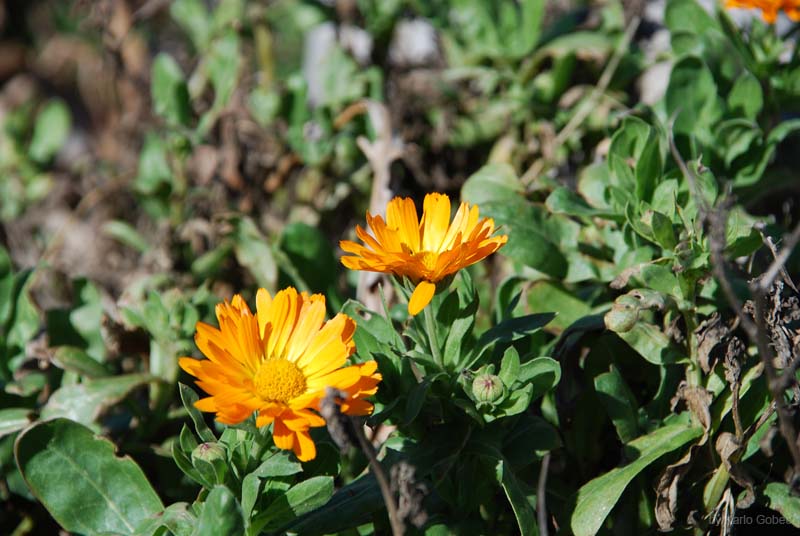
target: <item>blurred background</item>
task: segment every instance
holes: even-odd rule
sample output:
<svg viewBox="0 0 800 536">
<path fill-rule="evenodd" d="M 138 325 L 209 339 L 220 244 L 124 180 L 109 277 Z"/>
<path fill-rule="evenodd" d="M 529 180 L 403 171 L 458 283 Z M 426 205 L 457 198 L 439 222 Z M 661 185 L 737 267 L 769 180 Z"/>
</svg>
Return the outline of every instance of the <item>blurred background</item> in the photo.
<svg viewBox="0 0 800 536">
<path fill-rule="evenodd" d="M 482 311 L 482 325 L 519 313 L 560 311 L 546 336 L 533 342 L 544 348 L 574 322 L 609 306 L 615 292 L 608 287 L 628 267 L 666 258 L 657 246 L 633 249 L 645 241 L 623 223 L 643 219 L 609 202 L 605 162 L 615 130 L 632 114 L 664 120 L 685 104 L 703 114 L 700 129 L 676 125 L 677 142 L 686 155 L 709 162 L 742 204 L 729 241 L 742 247 L 729 255 L 745 258 L 763 243 L 754 230 L 759 217 L 778 230 L 796 226 L 798 199 L 795 123 L 771 139 L 761 133 L 797 116 L 800 88 L 796 54 L 761 24 L 756 27 L 752 71 L 774 88 L 757 102 L 744 98 L 761 90 L 732 49 L 729 27 L 706 32 L 715 1 L 674 0 L 672 15 L 659 0 L 273 0 L 0 0 L 0 245 L 1 407 L 45 408 L 40 416 L 61 415 L 95 426 L 102 410 L 105 430 L 138 459 L 165 498 L 188 500 L 193 492 L 179 477 L 164 442 L 177 433 L 178 413 L 176 356 L 196 354 L 192 340 L 196 321 L 210 318 L 216 301 L 261 285 L 273 291 L 288 285 L 326 294 L 331 313 L 356 294 L 359 274 L 341 269 L 338 240 L 353 237 L 367 210 L 379 214 L 391 197 L 443 192 L 458 200 L 465 181 L 487 163 L 506 166 L 521 178 L 509 180 L 539 237 L 535 250 L 525 245 L 525 227 L 498 257 L 470 270 L 493 285 L 481 285 L 482 303 L 504 303 L 508 310 Z M 96 406 L 66 406 L 52 392 L 74 384 L 95 366 L 70 352 L 77 348 L 112 374 L 152 373 L 169 386 L 152 388 L 145 403 L 114 406 L 147 380 L 119 385 Z M 49 518 L 21 480 L 12 456 L 14 434 L 0 430 L 0 494 L 6 506 L 0 513 L 0 532 L 11 532 L 33 517 L 44 531 Z M 615 464 L 588 426 L 570 442 L 588 462 L 578 482 Z M 545 201 L 561 187 L 579 191 L 587 203 Z M 732 20 L 749 29 L 753 14 L 735 9 Z M 708 276 L 708 252 L 691 267 Z M 473 188 L 471 200 L 493 183 L 491 177 Z M 515 272 L 519 277 L 498 291 L 499 282 Z M 777 35 L 794 32 L 782 17 Z M 680 59 L 684 78 L 669 76 Z M 631 376 L 635 378 L 641 362 L 630 358 Z M 510 298 L 524 282 L 525 298 Z M 681 249 L 674 239 L 663 250 Z"/>
</svg>

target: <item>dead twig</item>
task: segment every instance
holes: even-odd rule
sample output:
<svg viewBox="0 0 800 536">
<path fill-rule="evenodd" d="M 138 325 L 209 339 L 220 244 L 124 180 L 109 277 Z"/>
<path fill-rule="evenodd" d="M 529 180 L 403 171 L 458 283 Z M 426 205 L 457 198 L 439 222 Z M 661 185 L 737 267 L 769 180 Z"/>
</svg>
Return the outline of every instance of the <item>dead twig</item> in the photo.
<svg viewBox="0 0 800 536">
<path fill-rule="evenodd" d="M 404 522 L 398 511 L 398 506 L 389 480 L 377 457 L 377 452 L 364 433 L 362 423 L 356 419 L 341 413 L 339 405 L 346 398 L 346 393 L 329 387 L 326 391 L 326 396 L 321 402 L 321 409 L 329 431 L 335 443 L 343 450 L 349 449 L 352 444 L 350 437 L 355 437 L 359 447 L 367 457 L 371 471 L 378 484 L 385 503 L 392 531 L 393 536 L 403 536 L 405 529 Z"/>
<path fill-rule="evenodd" d="M 377 137 L 373 142 L 362 136 L 357 137 L 357 144 L 366 157 L 373 171 L 373 180 L 370 201 L 369 212 L 374 215 L 383 213 L 392 196 L 390 185 L 392 163 L 404 155 L 404 145 L 401 139 L 394 135 L 392 129 L 390 112 L 383 103 L 366 100 L 354 104 L 345 109 L 334 121 L 334 127 L 340 128 L 359 114 L 367 113 Z M 356 294 L 358 300 L 371 310 L 380 310 L 381 304 L 380 297 L 372 289 L 380 278 L 378 273 L 361 271 L 359 275 Z"/>
<path fill-rule="evenodd" d="M 690 191 L 698 206 L 701 225 L 707 223 L 709 228 L 712 271 L 729 303 L 734 310 L 751 343 L 756 347 L 763 365 L 768 385 L 775 404 L 781 433 L 786 443 L 793 462 L 793 474 L 790 487 L 794 488 L 796 483 L 800 483 L 800 448 L 797 441 L 798 437 L 784 395 L 783 381 L 777 375 L 773 362 L 773 352 L 768 338 L 764 304 L 768 292 L 800 237 L 800 225 L 787 237 L 783 251 L 778 255 L 764 275 L 751 281 L 749 287 L 753 304 L 754 320 L 745 314 L 742 303 L 736 295 L 725 269 L 726 262 L 723 254 L 725 247 L 725 227 L 727 220 L 727 211 L 724 204 L 717 208 L 711 207 L 698 189 L 696 177 L 678 152 L 670 126 L 669 141 L 671 154 L 690 186 Z"/>
<path fill-rule="evenodd" d="M 546 503 L 546 486 L 550 460 L 550 453 L 546 452 L 542 459 L 537 487 L 537 514 L 539 529 L 540 536 L 549 536 Z"/>
</svg>

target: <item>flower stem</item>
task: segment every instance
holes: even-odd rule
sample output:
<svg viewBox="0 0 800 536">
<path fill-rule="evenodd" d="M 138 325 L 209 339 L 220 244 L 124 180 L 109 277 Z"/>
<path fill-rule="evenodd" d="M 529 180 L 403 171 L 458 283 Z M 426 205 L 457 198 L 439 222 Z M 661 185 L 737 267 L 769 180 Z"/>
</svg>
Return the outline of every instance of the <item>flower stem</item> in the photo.
<svg viewBox="0 0 800 536">
<path fill-rule="evenodd" d="M 432 307 L 429 305 L 423 309 L 426 329 L 428 333 L 428 339 L 431 352 L 435 363 L 442 369 L 444 369 L 444 365 L 439 344 L 436 327 L 436 324 L 433 316 Z"/>
</svg>

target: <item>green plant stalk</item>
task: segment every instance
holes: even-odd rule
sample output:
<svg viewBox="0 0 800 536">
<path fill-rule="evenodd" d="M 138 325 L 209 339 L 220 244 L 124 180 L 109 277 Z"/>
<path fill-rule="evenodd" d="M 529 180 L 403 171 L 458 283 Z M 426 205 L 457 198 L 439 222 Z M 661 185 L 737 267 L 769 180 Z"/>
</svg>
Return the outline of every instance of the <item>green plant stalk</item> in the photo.
<svg viewBox="0 0 800 536">
<path fill-rule="evenodd" d="M 690 386 L 698 386 L 702 385 L 702 370 L 699 363 L 697 339 L 694 333 L 697 325 L 696 319 L 694 314 L 688 311 L 682 311 L 686 327 L 687 349 L 689 354 L 690 362 L 687 366 L 686 375 L 686 379 Z"/>
<path fill-rule="evenodd" d="M 435 363 L 443 370 L 444 366 L 443 360 L 437 334 L 435 320 L 433 316 L 432 308 L 430 304 L 423 309 L 425 325 L 428 335 L 429 346 Z"/>
</svg>

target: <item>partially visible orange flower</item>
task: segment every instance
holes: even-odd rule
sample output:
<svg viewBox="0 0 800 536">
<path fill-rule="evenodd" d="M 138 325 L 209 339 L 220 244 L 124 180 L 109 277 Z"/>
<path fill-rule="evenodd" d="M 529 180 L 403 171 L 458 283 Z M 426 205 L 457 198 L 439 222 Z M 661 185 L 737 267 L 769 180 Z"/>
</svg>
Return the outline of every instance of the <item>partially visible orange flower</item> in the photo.
<svg viewBox="0 0 800 536">
<path fill-rule="evenodd" d="M 385 221 L 381 216 L 373 216 L 368 212 L 365 218 L 375 237 L 371 236 L 360 226 L 355 227 L 357 236 L 365 243 L 366 247 L 351 241 L 341 241 L 340 245 L 343 250 L 354 255 L 341 258 L 344 266 L 351 269 L 386 273 L 410 278 L 416 286 L 409 301 L 408 310 L 411 315 L 416 315 L 431 301 L 436 289 L 436 283 L 465 267 L 478 262 L 496 251 L 507 242 L 507 235 L 492 236 L 495 231 L 494 221 L 490 218 L 479 218 L 479 208 L 461 203 L 451 223 L 451 205 L 447 194 L 432 193 L 425 196 L 421 222 L 418 217 L 414 202 L 409 198 L 395 198 L 388 204 Z"/>
<path fill-rule="evenodd" d="M 326 421 L 317 413 L 327 386 L 337 389 L 347 394 L 341 405 L 341 412 L 353 415 L 366 415 L 372 412 L 374 406 L 363 398 L 375 393 L 380 379 L 375 360 L 342 368 L 348 358 L 355 350 L 353 336 L 356 326 L 354 320 L 341 313 L 325 322 L 325 297 L 318 294 L 309 296 L 290 287 L 277 293 L 273 299 L 265 289 L 259 289 L 256 299 L 257 311 L 254 315 L 240 295 L 235 295 L 230 303 L 217 304 L 216 313 L 220 329 L 198 321 L 195 342 L 207 359 L 202 361 L 185 356 L 178 361 L 182 369 L 198 379 L 197 385 L 212 396 L 197 401 L 196 407 L 202 411 L 216 412 L 216 419 L 223 424 L 239 424 L 257 411 L 256 425 L 260 427 L 273 423 L 273 439 L 277 447 L 293 451 L 302 462 L 316 457 L 316 449 L 309 433 L 309 428 L 324 426 Z"/>
<path fill-rule="evenodd" d="M 776 21 L 779 10 L 783 10 L 789 18 L 795 21 L 800 21 L 800 0 L 725 0 L 725 7 L 732 8 L 760 9 L 762 12 L 762 18 L 768 23 L 772 24 Z"/>
</svg>

